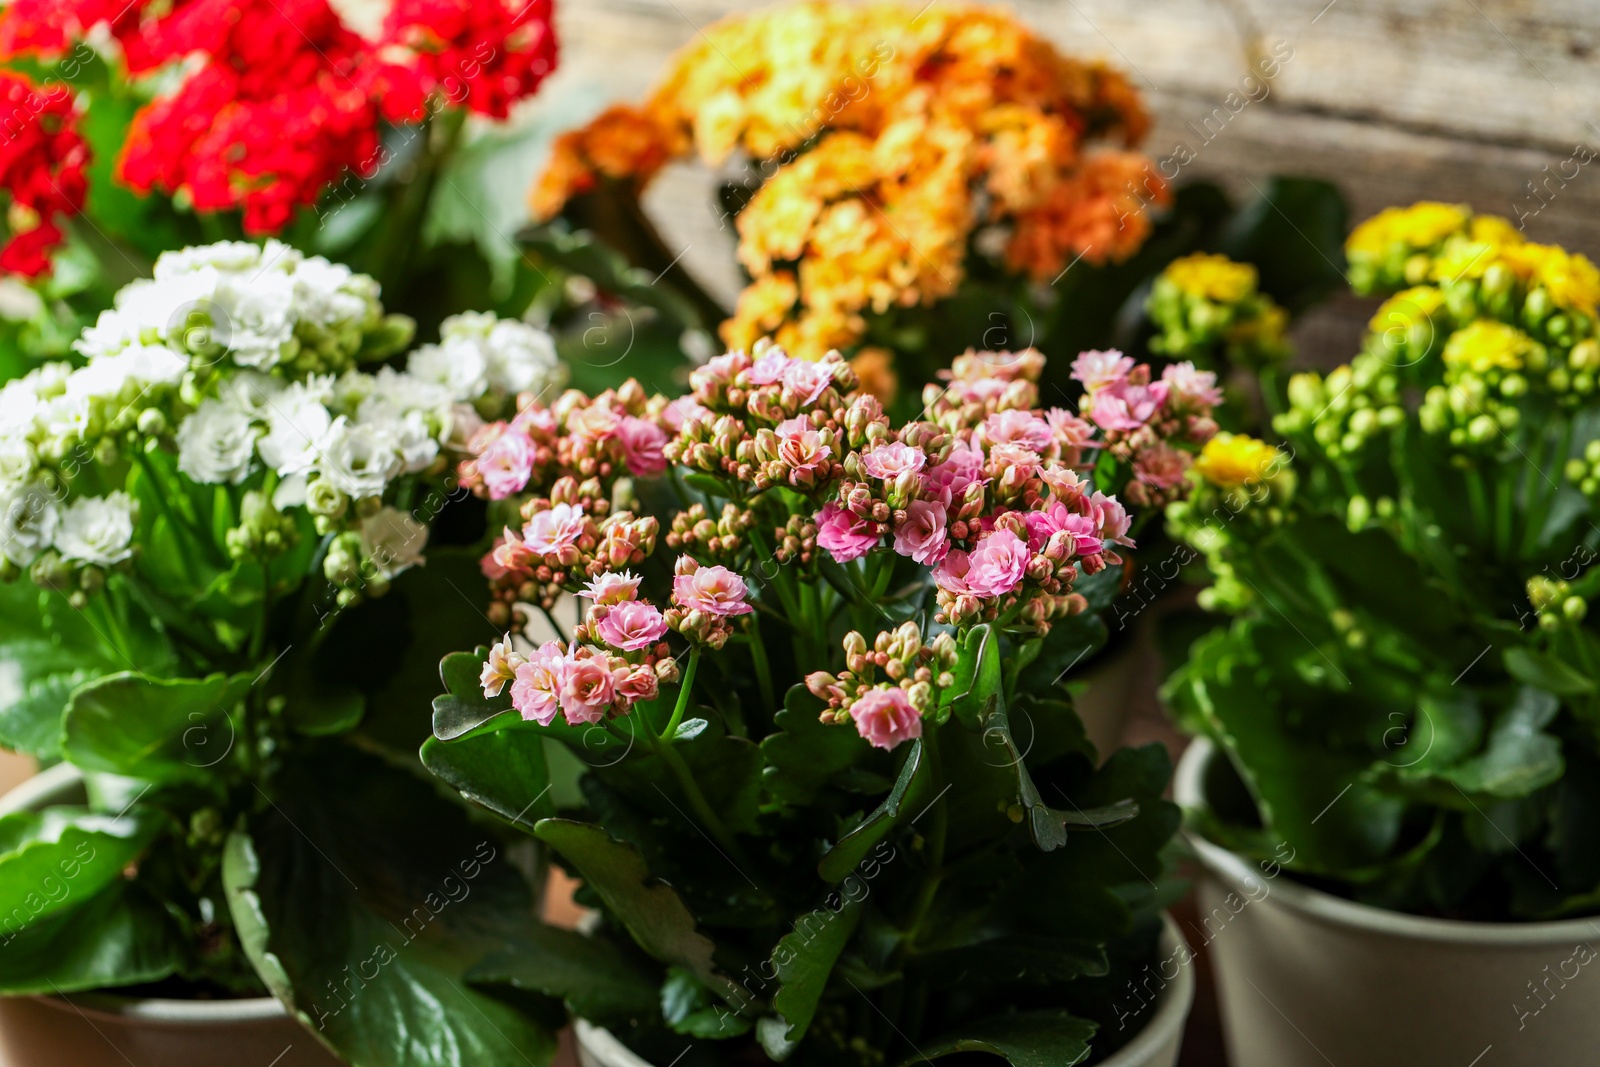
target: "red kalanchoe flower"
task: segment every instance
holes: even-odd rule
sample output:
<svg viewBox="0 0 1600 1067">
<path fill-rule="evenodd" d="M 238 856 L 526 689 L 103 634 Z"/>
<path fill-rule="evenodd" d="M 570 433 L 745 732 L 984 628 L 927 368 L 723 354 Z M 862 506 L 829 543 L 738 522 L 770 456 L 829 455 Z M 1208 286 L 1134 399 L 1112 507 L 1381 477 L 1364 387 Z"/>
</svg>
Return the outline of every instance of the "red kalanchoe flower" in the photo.
<svg viewBox="0 0 1600 1067">
<path fill-rule="evenodd" d="M 10 0 L 0 11 L 0 59 L 22 55 L 57 55 L 66 52 L 73 41 L 80 40 L 97 24 L 108 23 L 114 36 L 124 40 L 137 27 L 145 0 Z"/>
<path fill-rule="evenodd" d="M 12 239 L 0 252 L 0 269 L 36 278 L 49 270 L 51 252 L 64 236 L 55 219 L 60 216 L 80 213 L 86 192 L 84 168 L 88 160 L 88 147 L 77 129 L 78 114 L 70 93 L 62 86 L 40 87 L 22 75 L 0 71 L 0 185 L 9 193 Z"/>
<path fill-rule="evenodd" d="M 532 93 L 557 64 L 557 44 L 551 20 L 552 0 L 397 0 L 384 23 L 384 54 L 405 57 L 395 61 L 415 74 L 409 92 L 397 91 L 397 100 L 384 100 L 385 115 L 395 118 L 418 118 L 423 96 L 440 92 L 452 103 L 497 118 L 505 118 L 512 104 Z M 408 83 L 391 73 L 389 81 L 398 91 Z"/>
</svg>

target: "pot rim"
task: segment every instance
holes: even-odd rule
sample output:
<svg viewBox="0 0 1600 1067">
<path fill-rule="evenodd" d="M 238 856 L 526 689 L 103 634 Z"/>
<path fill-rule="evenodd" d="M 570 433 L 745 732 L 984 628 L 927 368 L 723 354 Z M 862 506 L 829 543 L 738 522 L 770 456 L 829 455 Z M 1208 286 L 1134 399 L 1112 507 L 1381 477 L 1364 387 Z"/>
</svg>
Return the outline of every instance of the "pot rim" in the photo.
<svg viewBox="0 0 1600 1067">
<path fill-rule="evenodd" d="M 1195 996 L 1196 980 L 1193 972 L 1195 956 L 1180 928 L 1170 915 L 1164 912 L 1158 951 L 1160 959 L 1180 958 L 1177 976 L 1165 984 L 1158 997 L 1156 1009 L 1134 1039 L 1096 1067 L 1132 1067 L 1158 1051 L 1176 1035 L 1182 1035 Z M 598 1058 L 617 1067 L 654 1067 L 608 1030 L 580 1018 L 574 1018 L 573 1025 L 578 1042 Z"/>
<path fill-rule="evenodd" d="M 39 994 L 32 998 L 55 1009 L 126 1022 L 187 1027 L 220 1026 L 261 1021 L 276 1021 L 290 1017 L 287 1008 L 274 997 L 255 997 L 230 1000 L 198 1000 L 127 996 L 104 989 L 66 994 Z M 72 764 L 63 762 L 47 769 L 19 784 L 0 798 L 0 816 L 35 809 L 51 803 L 68 802 L 71 792 L 81 789 L 83 774 Z"/>
<path fill-rule="evenodd" d="M 1301 883 L 1290 877 L 1267 879 L 1254 862 L 1204 837 L 1199 831 L 1186 824 L 1181 834 L 1206 870 L 1229 887 L 1246 895 L 1258 894 L 1271 880 L 1270 893 L 1284 906 L 1326 924 L 1402 940 L 1440 942 L 1462 946 L 1495 947 L 1542 945 L 1569 945 L 1575 941 L 1589 941 L 1600 935 L 1600 916 L 1539 922 L 1487 922 L 1418 916 L 1351 901 Z M 1196 737 L 1180 758 L 1174 778 L 1174 799 L 1188 813 L 1208 810 L 1204 784 L 1206 767 L 1224 752 L 1208 738 Z"/>
</svg>

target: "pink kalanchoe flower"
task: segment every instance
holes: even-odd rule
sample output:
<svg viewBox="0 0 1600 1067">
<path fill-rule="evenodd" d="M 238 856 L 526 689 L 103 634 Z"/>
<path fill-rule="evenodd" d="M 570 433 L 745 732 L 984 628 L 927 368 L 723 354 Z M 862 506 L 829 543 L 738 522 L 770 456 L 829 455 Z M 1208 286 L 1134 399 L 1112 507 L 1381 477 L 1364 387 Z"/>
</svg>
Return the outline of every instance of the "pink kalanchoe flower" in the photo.
<svg viewBox="0 0 1600 1067">
<path fill-rule="evenodd" d="M 1041 454 L 1049 449 L 1055 438 L 1051 423 L 1028 411 L 1009 409 L 988 416 L 981 427 L 982 439 L 991 446 L 1013 444 L 1021 445 Z"/>
<path fill-rule="evenodd" d="M 894 442 L 879 445 L 859 455 L 862 469 L 869 477 L 890 481 L 904 473 L 922 471 L 928 458 L 920 449 L 900 442 Z"/>
<path fill-rule="evenodd" d="M 515 680 L 518 667 L 524 662 L 524 658 L 515 651 L 509 632 L 490 649 L 488 657 L 481 672 L 480 681 L 485 699 L 493 699 L 500 695 L 506 684 Z"/>
<path fill-rule="evenodd" d="M 1088 480 L 1078 472 L 1068 467 L 1057 465 L 1047 465 L 1041 469 L 1040 476 L 1053 495 L 1060 501 L 1071 504 L 1084 497 L 1091 486 Z"/>
<path fill-rule="evenodd" d="M 557 642 L 551 641 L 542 645 L 518 666 L 511 691 L 513 706 L 524 720 L 531 720 L 548 727 L 559 711 L 559 695 L 565 681 L 567 658 Z"/>
<path fill-rule="evenodd" d="M 1071 377 L 1081 383 L 1091 395 L 1105 388 L 1121 382 L 1133 368 L 1134 360 L 1117 350 L 1098 351 L 1092 350 L 1080 354 L 1072 363 Z"/>
<path fill-rule="evenodd" d="M 1008 479 L 1001 484 L 1009 486 L 1022 483 L 1031 478 L 1041 465 L 1041 457 L 1033 450 L 1022 444 L 1001 444 L 989 449 L 988 462 L 989 471 L 994 477 Z"/>
<path fill-rule="evenodd" d="M 1089 415 L 1092 421 L 1106 431 L 1131 431 L 1140 429 L 1158 414 L 1167 397 L 1169 386 L 1164 382 L 1157 382 L 1146 385 L 1136 385 L 1122 381 L 1094 392 Z"/>
<path fill-rule="evenodd" d="M 824 440 L 823 434 L 812 426 L 805 418 L 798 417 L 781 422 L 774 430 L 779 439 L 778 458 L 791 470 L 790 479 L 792 484 L 798 485 L 814 483 L 823 466 L 832 454 L 832 449 Z"/>
<path fill-rule="evenodd" d="M 1069 454 L 1082 449 L 1098 447 L 1094 439 L 1094 426 L 1084 419 L 1064 409 L 1051 407 L 1046 413 L 1045 418 L 1052 431 L 1055 440 L 1064 453 Z"/>
<path fill-rule="evenodd" d="M 607 572 L 594 577 L 584 589 L 577 593 L 578 596 L 592 599 L 596 605 L 613 605 L 636 600 L 641 579 L 628 571 L 619 572 Z"/>
<path fill-rule="evenodd" d="M 605 654 L 579 647 L 566 657 L 559 695 L 561 710 L 569 725 L 578 725 L 600 722 L 615 700 L 615 677 Z"/>
<path fill-rule="evenodd" d="M 997 597 L 1009 593 L 1022 583 L 1030 556 L 1027 543 L 1008 529 L 998 528 L 981 540 L 970 555 L 965 580 L 972 594 L 983 597 Z"/>
<path fill-rule="evenodd" d="M 920 737 L 922 732 L 922 719 L 904 690 L 898 687 L 871 689 L 850 706 L 850 714 L 861 736 L 874 746 L 888 750 L 896 747 L 903 742 Z"/>
<path fill-rule="evenodd" d="M 926 469 L 923 474 L 923 489 L 930 495 L 939 499 L 948 506 L 960 499 L 971 484 L 988 482 L 985 472 L 985 458 L 981 450 L 976 449 L 964 442 L 958 441 L 943 462 Z"/>
<path fill-rule="evenodd" d="M 875 523 L 861 518 L 834 501 L 829 501 L 815 517 L 818 527 L 817 544 L 828 552 L 838 563 L 846 563 L 865 555 L 879 543 L 879 534 Z"/>
<path fill-rule="evenodd" d="M 1223 401 L 1222 391 L 1217 387 L 1217 378 L 1215 372 L 1197 370 L 1192 362 L 1185 361 L 1165 367 L 1161 380 L 1169 386 L 1171 402 L 1176 406 L 1208 412 Z"/>
<path fill-rule="evenodd" d="M 747 372 L 747 380 L 754 386 L 766 386 L 782 382 L 790 365 L 796 361 L 780 350 L 772 349 L 754 362 Z"/>
<path fill-rule="evenodd" d="M 969 594 L 973 591 L 968 581 L 971 560 L 969 552 L 958 549 L 952 549 L 934 571 L 932 576 L 938 589 L 953 595 Z"/>
<path fill-rule="evenodd" d="M 905 519 L 895 531 L 894 550 L 901 555 L 907 556 L 924 565 L 933 566 L 939 564 L 951 548 L 947 527 L 947 509 L 942 503 L 926 500 L 916 500 L 907 505 Z"/>
<path fill-rule="evenodd" d="M 724 567 L 718 566 L 700 567 L 692 571 L 675 575 L 673 586 L 673 602 L 683 609 L 720 617 L 743 615 L 754 609 L 745 601 L 749 591 L 741 577 Z"/>
<path fill-rule="evenodd" d="M 1055 534 L 1064 532 L 1071 535 L 1073 552 L 1077 555 L 1093 555 L 1104 551 L 1099 526 L 1094 518 L 1071 510 L 1058 500 L 1024 516 L 1029 535 L 1028 546 L 1030 552 L 1039 553 Z"/>
<path fill-rule="evenodd" d="M 659 693 L 659 680 L 654 670 L 650 666 L 640 665 L 632 668 L 616 682 L 616 695 L 630 704 L 654 700 Z"/>
<path fill-rule="evenodd" d="M 502 422 L 488 425 L 481 430 L 473 442 L 476 453 L 476 471 L 491 499 L 497 500 L 504 499 L 523 490 L 531 477 L 537 454 L 536 446 L 527 433 L 520 429 L 511 427 Z"/>
<path fill-rule="evenodd" d="M 507 574 L 527 569 L 533 566 L 538 557 L 514 531 L 507 527 L 502 537 L 484 560 L 483 569 L 487 577 L 494 579 L 503 577 Z"/>
<path fill-rule="evenodd" d="M 685 395 L 672 401 L 661 411 L 661 421 L 674 433 L 681 432 L 685 424 L 692 421 L 702 421 L 711 417 L 711 412 L 690 395 Z"/>
<path fill-rule="evenodd" d="M 667 623 L 661 612 L 648 602 L 630 600 L 608 608 L 596 627 L 598 635 L 606 644 L 623 651 L 635 651 L 649 646 L 660 640 L 667 630 Z"/>
<path fill-rule="evenodd" d="M 1098 491 L 1089 500 L 1089 515 L 1096 523 L 1104 541 L 1129 547 L 1134 547 L 1134 541 L 1127 536 L 1132 524 L 1132 519 L 1117 499 Z"/>
<path fill-rule="evenodd" d="M 530 404 L 519 412 L 512 420 L 511 426 L 533 437 L 549 439 L 558 433 L 558 423 L 554 412 L 540 404 Z"/>
<path fill-rule="evenodd" d="M 568 432 L 578 439 L 589 442 L 600 442 L 610 438 L 618 433 L 625 418 L 607 402 L 592 402 L 587 406 L 573 411 L 567 416 L 566 425 Z"/>
<path fill-rule="evenodd" d="M 536 513 L 525 525 L 523 535 L 528 548 L 540 556 L 554 556 L 560 558 L 573 552 L 587 524 L 582 506 L 563 503 L 556 503 L 546 510 Z"/>
<path fill-rule="evenodd" d="M 667 434 L 654 422 L 629 415 L 623 417 L 617 431 L 617 436 L 622 448 L 626 464 L 633 474 L 642 477 L 652 477 L 664 473 L 667 467 L 664 449 L 668 441 Z"/>
<path fill-rule="evenodd" d="M 802 407 L 812 405 L 833 382 L 832 370 L 829 365 L 800 360 L 790 360 L 783 373 L 782 380 L 784 391 L 792 395 L 798 404 Z"/>
<path fill-rule="evenodd" d="M 1181 484 L 1192 460 L 1189 454 L 1163 441 L 1159 441 L 1141 451 L 1134 458 L 1132 464 L 1137 480 L 1160 489 L 1171 489 Z"/>
</svg>

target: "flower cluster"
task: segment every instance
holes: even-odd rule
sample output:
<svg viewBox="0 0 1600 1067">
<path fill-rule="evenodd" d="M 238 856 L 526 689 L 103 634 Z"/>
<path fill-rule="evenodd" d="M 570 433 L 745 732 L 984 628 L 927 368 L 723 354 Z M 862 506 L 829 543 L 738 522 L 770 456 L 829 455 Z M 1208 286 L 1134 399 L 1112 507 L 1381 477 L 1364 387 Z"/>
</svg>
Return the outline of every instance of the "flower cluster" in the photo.
<svg viewBox="0 0 1600 1067">
<path fill-rule="evenodd" d="M 828 703 L 821 715 L 822 722 L 853 722 L 860 735 L 877 748 L 891 749 L 922 734 L 923 720 L 937 709 L 942 692 L 955 684 L 953 672 L 958 658 L 958 646 L 950 631 L 941 632 L 925 645 L 921 628 L 914 622 L 906 622 L 895 630 L 879 633 L 870 649 L 861 633 L 852 631 L 843 641 L 847 669 L 836 675 L 823 671 L 809 673 L 805 680 L 809 692 Z"/>
<path fill-rule="evenodd" d="M 462 483 L 489 500 L 501 500 L 521 493 L 542 491 L 562 479 L 595 479 L 597 489 L 585 495 L 609 500 L 611 486 L 623 476 L 654 477 L 666 471 L 665 451 L 673 418 L 664 399 L 647 397 L 640 385 L 631 379 L 621 387 L 591 398 L 577 390 L 567 390 L 548 407 L 535 395 L 523 392 L 515 418 L 487 423 L 471 438 L 469 459 L 462 462 L 459 473 Z M 448 350 L 439 352 L 441 370 L 459 369 L 460 365 Z"/>
<path fill-rule="evenodd" d="M 628 714 L 635 703 L 655 700 L 660 684 L 678 681 L 678 667 L 663 638 L 668 630 L 668 617 L 638 595 L 640 579 L 627 571 L 601 573 L 578 594 L 592 602 L 587 615 L 569 644 L 550 640 L 523 654 L 509 633 L 491 649 L 480 678 L 485 698 L 497 698 L 509 683 L 513 706 L 524 719 L 548 726 L 560 715 L 570 726 L 587 725 Z"/>
<path fill-rule="evenodd" d="M 63 86 L 40 87 L 23 75 L 0 71 L 0 108 L 4 109 L 5 139 L 0 145 L 0 186 L 11 198 L 6 215 L 12 232 L 10 239 L 0 251 L 0 270 L 35 278 L 49 270 L 51 252 L 64 239 L 59 219 L 82 211 L 87 185 L 85 170 L 89 150 L 78 128 L 81 117 L 70 92 Z"/>
<path fill-rule="evenodd" d="M 704 566 L 690 556 L 681 556 L 677 562 L 672 587 L 672 607 L 666 614 L 667 624 L 696 646 L 720 649 L 733 633 L 732 619 L 755 610 L 747 601 L 748 588 L 738 574 L 721 565 Z"/>
<path fill-rule="evenodd" d="M 675 57 L 660 87 L 641 108 L 611 108 L 590 126 L 563 137 L 531 197 L 536 216 L 550 219 L 572 198 L 606 181 L 632 180 L 637 192 L 666 161 L 694 150 L 715 166 L 737 150 L 754 163 L 762 184 L 738 215 L 739 259 L 753 278 L 721 334 L 731 348 L 748 348 L 765 335 L 807 360 L 861 341 L 868 314 L 932 303 L 957 290 L 972 248 L 989 249 L 1004 269 L 1047 281 L 1078 257 L 1096 263 L 1121 260 L 1138 248 L 1150 228 L 1146 209 L 1168 197 L 1141 158 L 1113 147 L 1141 141 L 1150 121 L 1129 81 L 1104 65 L 1070 60 L 1005 13 L 962 5 L 855 4 L 817 0 L 721 21 Z"/>
<path fill-rule="evenodd" d="M 1331 459 L 1361 455 L 1405 422 L 1407 393 L 1420 392 L 1420 428 L 1464 453 L 1494 452 L 1519 431 L 1527 411 L 1575 410 L 1600 388 L 1600 343 L 1597 339 L 1597 309 L 1600 305 L 1600 269 L 1580 255 L 1527 241 L 1503 218 L 1474 215 L 1465 207 L 1424 202 L 1408 208 L 1390 209 L 1357 227 L 1346 246 L 1358 289 L 1388 296 L 1371 320 L 1363 353 L 1328 375 L 1299 374 L 1289 383 L 1290 408 L 1273 422 L 1281 434 L 1306 437 Z M 1574 466 L 1568 473 L 1582 483 L 1586 475 Z"/>
<path fill-rule="evenodd" d="M 169 89 L 134 115 L 118 162 L 118 176 L 135 190 L 182 194 L 200 212 L 241 209 L 246 233 L 276 234 L 346 171 L 369 176 L 387 156 L 380 145 L 380 120 L 417 121 L 441 106 L 460 106 L 503 119 L 511 103 L 531 93 L 556 64 L 550 0 L 512 3 L 508 0 L 408 0 L 391 7 L 376 41 L 367 41 L 347 27 L 327 0 L 150 3 L 107 4 L 99 0 L 21 0 L 0 13 L 0 56 L 60 54 L 71 42 L 101 32 L 119 44 L 128 74 Z"/>
<path fill-rule="evenodd" d="M 1289 355 L 1286 337 L 1287 313 L 1259 289 L 1256 267 L 1232 261 L 1221 255 L 1198 253 L 1174 260 L 1156 279 L 1145 310 L 1160 332 L 1151 342 L 1152 349 L 1171 358 L 1190 359 L 1210 368 L 1258 368 L 1283 361 Z"/>
<path fill-rule="evenodd" d="M 164 254 L 151 279 L 130 284 L 76 344 L 87 364 L 48 363 L 0 390 L 0 557 L 11 574 L 31 565 L 40 584 L 62 585 L 75 573 L 83 584 L 100 580 L 84 568 L 108 568 L 129 560 L 140 510 L 125 492 L 83 496 L 156 449 L 172 455 L 173 470 L 189 484 L 241 488 L 240 522 L 227 530 L 226 549 L 234 558 L 276 556 L 294 542 L 297 524 L 284 513 L 302 507 L 320 533 L 334 535 L 323 558 L 325 576 L 348 594 L 380 593 L 391 577 L 418 561 L 428 531 L 416 518 L 384 502 L 401 481 L 441 476 L 468 439 L 511 385 L 548 372 L 529 343 L 505 346 L 478 394 L 437 380 L 438 361 L 427 348 L 413 354 L 407 370 L 361 371 L 358 362 L 386 356 L 410 337 L 410 321 L 383 313 L 372 279 L 280 245 L 220 244 Z"/>
<path fill-rule="evenodd" d="M 793 359 L 782 349 L 762 341 L 748 354 L 739 350 L 714 358 L 691 375 L 691 396 L 674 411 L 681 419 L 676 437 L 666 445 L 666 460 L 740 484 L 756 493 L 778 484 L 808 493 L 824 488 L 837 479 L 848 444 L 864 439 L 871 424 L 887 424 L 873 398 L 854 395 L 858 379 L 836 351 L 815 362 Z"/>
<path fill-rule="evenodd" d="M 1129 464 L 1132 474 L 1124 492 L 1130 503 L 1158 507 L 1179 496 L 1193 449 L 1210 440 L 1218 430 L 1211 411 L 1223 399 L 1214 372 L 1198 370 L 1188 361 L 1166 366 L 1159 380 L 1153 380 L 1150 368 L 1114 351 L 1084 353 L 1073 362 L 1073 378 L 1085 387 L 1081 410 L 1103 434 L 1103 447 L 1118 460 Z"/>
<path fill-rule="evenodd" d="M 1258 532 L 1282 524 L 1295 497 L 1296 477 L 1287 452 L 1254 437 L 1223 432 L 1208 441 L 1190 469 L 1190 497 L 1170 504 L 1166 511 L 1168 530 L 1175 538 L 1188 543 L 1204 556 L 1213 584 L 1199 593 L 1200 604 L 1209 610 L 1238 610 L 1258 596 L 1238 575 L 1233 562 L 1241 544 L 1247 544 Z"/>
</svg>

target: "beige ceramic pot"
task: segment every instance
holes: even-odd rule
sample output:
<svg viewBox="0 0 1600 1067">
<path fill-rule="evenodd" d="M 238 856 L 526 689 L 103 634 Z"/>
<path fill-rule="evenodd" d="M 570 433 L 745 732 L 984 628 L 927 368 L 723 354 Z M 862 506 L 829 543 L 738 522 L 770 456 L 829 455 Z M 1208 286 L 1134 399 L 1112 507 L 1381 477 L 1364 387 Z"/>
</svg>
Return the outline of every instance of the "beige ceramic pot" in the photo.
<svg viewBox="0 0 1600 1067">
<path fill-rule="evenodd" d="M 1131 1022 L 1141 1015 L 1149 1014 L 1139 1034 L 1112 1057 L 1098 1063 L 1093 1067 L 1176 1067 L 1186 1022 L 1193 1001 L 1195 986 L 1190 951 L 1175 923 L 1169 917 L 1164 919 L 1164 929 L 1160 942 L 1160 959 L 1153 969 L 1164 975 L 1169 970 L 1173 973 L 1164 980 L 1154 980 L 1160 987 L 1145 1011 L 1127 1013 Z M 608 1031 L 579 1019 L 574 1024 L 581 1067 L 653 1067 Z"/>
<path fill-rule="evenodd" d="M 1357 904 L 1300 884 L 1269 863 L 1264 867 L 1189 832 L 1188 838 L 1205 872 L 1196 889 L 1202 929 L 1191 931 L 1191 941 L 1205 943 L 1215 965 L 1225 1033 L 1233 1067 L 1559 1067 L 1596 1063 L 1600 1039 L 1600 919 L 1501 925 L 1422 918 Z M 1175 798 L 1187 810 L 1205 809 L 1207 768 L 1221 756 L 1203 739 L 1191 746 L 1178 765 Z"/>
<path fill-rule="evenodd" d="M 57 996 L 0 998 L 0 1067 L 197 1067 L 215 1065 L 246 1067 L 336 1067 L 340 1063 L 288 1014 L 278 1000 L 269 997 L 224 1001 L 198 1001 L 127 997 L 98 992 Z M 0 797 L 0 815 L 40 808 L 53 803 L 82 803 L 85 793 L 77 769 L 63 763 L 42 773 Z"/>
</svg>

